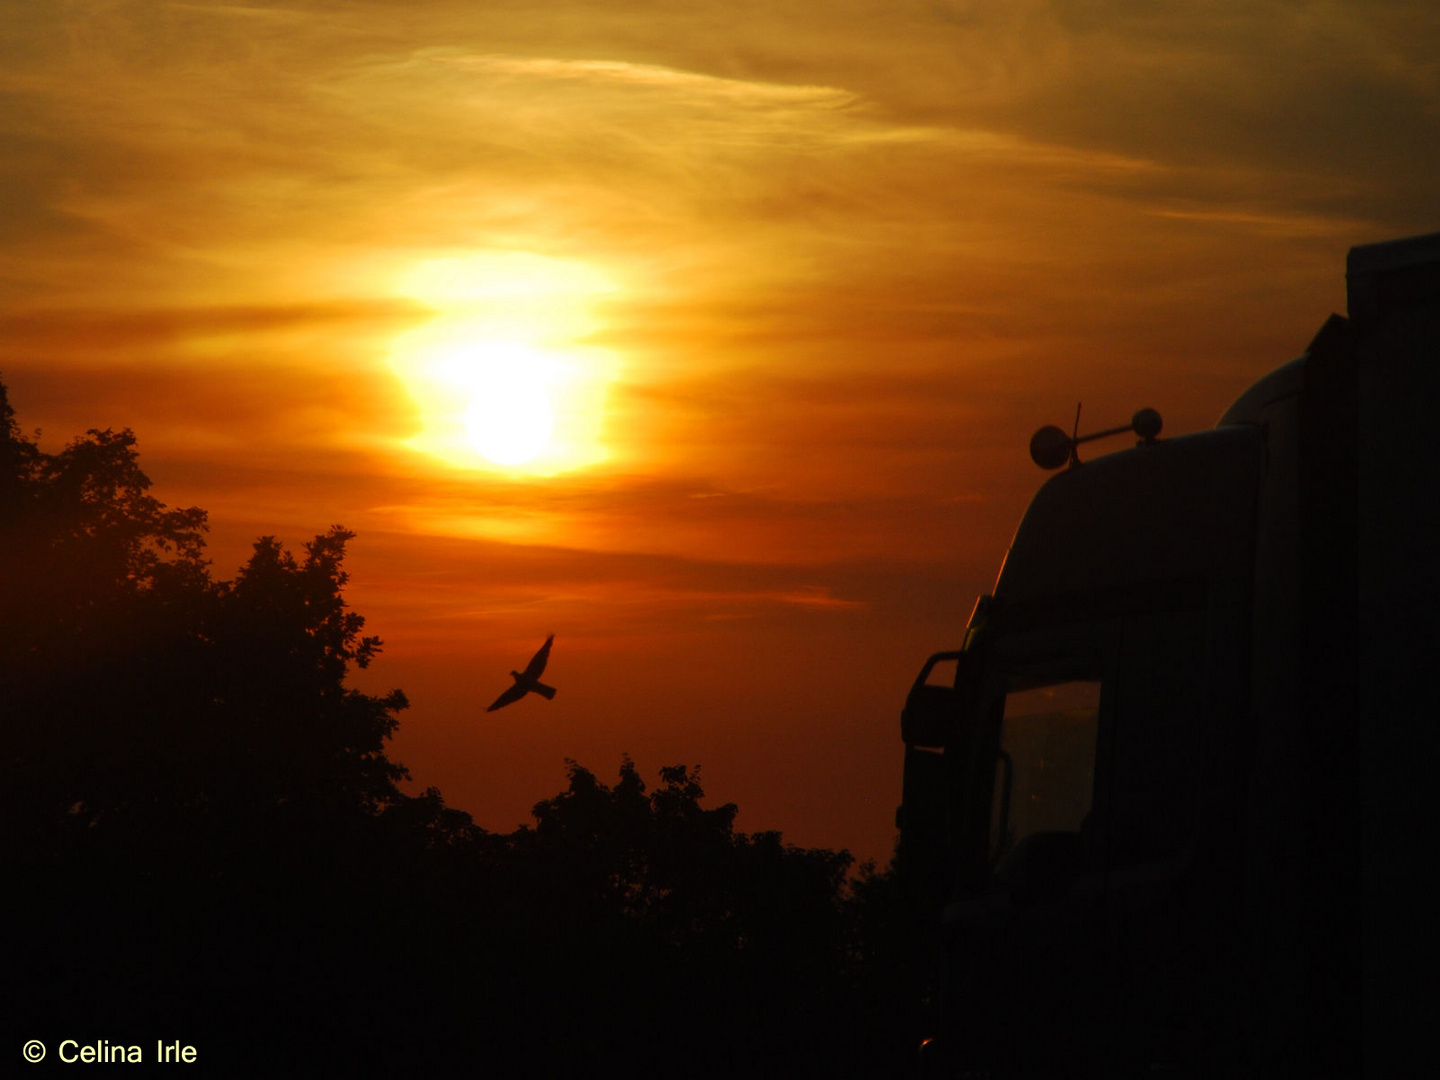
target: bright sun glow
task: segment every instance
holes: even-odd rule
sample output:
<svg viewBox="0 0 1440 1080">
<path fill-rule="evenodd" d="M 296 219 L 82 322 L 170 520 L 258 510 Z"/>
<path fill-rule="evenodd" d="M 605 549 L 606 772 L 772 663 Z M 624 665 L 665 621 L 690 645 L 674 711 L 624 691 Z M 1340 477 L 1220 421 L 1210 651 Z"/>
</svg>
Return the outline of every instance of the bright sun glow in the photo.
<svg viewBox="0 0 1440 1080">
<path fill-rule="evenodd" d="M 517 465 L 533 459 L 547 446 L 553 430 L 554 415 L 540 371 L 541 359 L 527 354 L 523 350 L 495 345 L 488 349 L 477 348 L 474 376 L 476 391 L 465 414 L 465 424 L 469 441 L 485 457 L 496 464 Z"/>
<path fill-rule="evenodd" d="M 435 310 L 433 320 L 395 340 L 390 362 L 417 406 L 422 430 L 406 443 L 457 468 L 490 468 L 518 474 L 548 475 L 596 464 L 608 456 L 602 440 L 606 389 L 619 369 L 613 353 L 583 342 L 601 326 L 591 310 L 599 296 L 616 291 L 610 280 L 588 263 L 512 252 L 433 256 L 411 261 L 394 290 Z"/>
</svg>

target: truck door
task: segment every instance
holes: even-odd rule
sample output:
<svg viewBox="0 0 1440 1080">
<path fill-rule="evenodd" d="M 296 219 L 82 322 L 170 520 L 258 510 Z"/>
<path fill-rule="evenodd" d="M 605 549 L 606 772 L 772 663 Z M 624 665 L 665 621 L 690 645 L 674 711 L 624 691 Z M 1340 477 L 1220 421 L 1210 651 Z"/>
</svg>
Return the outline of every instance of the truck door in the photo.
<svg viewBox="0 0 1440 1080">
<path fill-rule="evenodd" d="M 947 910 L 959 1032 L 973 1063 L 1005 1075 L 1061 1075 L 1077 1062 L 1124 1072 L 1221 1061 L 1235 1002 L 1235 873 L 1221 855 L 1232 840 L 1223 809 L 1236 803 L 1233 779 L 1237 707 L 1242 691 L 1233 647 L 1223 650 L 1215 627 L 1234 613 L 1217 606 L 1214 589 L 1137 589 L 1116 617 L 1054 628 L 1009 629 L 992 640 L 971 750 L 970 804 L 958 839 L 961 853 L 985 851 Z"/>
<path fill-rule="evenodd" d="M 1063 1075 L 1065 1062 L 1096 1060 L 1108 1037 L 1108 1019 L 1101 1004 L 1107 973 L 1108 936 L 1105 906 L 1105 869 L 1108 838 L 1106 748 L 1113 735 L 1111 682 L 1118 659 L 1120 622 L 1112 621 L 1002 634 L 992 642 L 969 758 L 971 775 L 957 839 L 962 877 L 945 917 L 954 995 L 946 1011 L 957 1020 L 955 1047 L 970 1067 L 995 1069 L 1001 1075 Z"/>
</svg>

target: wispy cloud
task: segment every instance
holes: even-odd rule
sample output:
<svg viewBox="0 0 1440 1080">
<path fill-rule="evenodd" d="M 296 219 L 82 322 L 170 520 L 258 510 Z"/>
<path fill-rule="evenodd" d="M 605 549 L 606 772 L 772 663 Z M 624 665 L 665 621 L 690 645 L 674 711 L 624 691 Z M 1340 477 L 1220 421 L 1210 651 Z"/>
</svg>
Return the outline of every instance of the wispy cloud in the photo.
<svg viewBox="0 0 1440 1080">
<path fill-rule="evenodd" d="M 10 346 L 39 347 L 58 351 L 61 363 L 71 351 L 123 351 L 136 344 L 149 345 L 262 335 L 297 329 L 333 330 L 345 327 L 382 332 L 424 321 L 434 313 L 417 303 L 399 297 L 286 304 L 203 306 L 139 309 L 129 307 L 37 309 L 0 315 L 0 331 Z"/>
</svg>

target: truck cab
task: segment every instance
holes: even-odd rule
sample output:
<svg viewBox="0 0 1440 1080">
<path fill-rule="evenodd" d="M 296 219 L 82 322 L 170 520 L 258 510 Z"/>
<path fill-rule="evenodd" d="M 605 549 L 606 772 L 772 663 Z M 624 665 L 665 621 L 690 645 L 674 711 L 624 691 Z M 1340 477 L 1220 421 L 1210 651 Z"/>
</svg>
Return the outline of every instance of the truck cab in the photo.
<svg viewBox="0 0 1440 1080">
<path fill-rule="evenodd" d="M 1358 1074 L 1392 1048 L 1402 995 L 1390 978 L 1408 962 L 1403 919 L 1420 913 L 1417 793 L 1429 785 L 1436 735 L 1417 718 L 1434 712 L 1428 676 L 1440 660 L 1440 495 L 1423 454 L 1429 413 L 1440 400 L 1440 234 L 1351 250 L 1349 317 L 1331 316 L 1303 353 L 1244 391 L 1211 431 L 1158 440 L 1150 430 L 1133 447 L 1081 463 L 1072 439 L 1065 468 L 1040 487 L 1018 528 L 991 594 L 978 600 L 960 647 L 927 660 L 901 714 L 905 756 L 899 865 L 932 917 L 941 969 L 941 1027 L 923 1058 L 931 1076 Z"/>
</svg>

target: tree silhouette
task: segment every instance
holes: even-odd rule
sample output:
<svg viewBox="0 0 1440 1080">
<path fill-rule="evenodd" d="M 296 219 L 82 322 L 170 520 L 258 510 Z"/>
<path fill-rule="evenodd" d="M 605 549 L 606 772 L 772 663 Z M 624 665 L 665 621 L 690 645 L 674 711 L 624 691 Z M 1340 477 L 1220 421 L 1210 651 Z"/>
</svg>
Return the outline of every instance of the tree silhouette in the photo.
<svg viewBox="0 0 1440 1080">
<path fill-rule="evenodd" d="M 696 771 L 683 765 L 661 769 L 661 785 L 649 792 L 628 757 L 613 789 L 572 761 L 567 791 L 534 807 L 535 826 L 510 835 L 510 871 L 520 876 L 515 894 L 528 897 L 529 941 L 547 942 L 536 967 L 552 970 L 565 958 L 566 979 L 527 988 L 528 997 L 548 1002 L 553 1014 L 581 1017 L 581 1042 L 656 1068 L 682 1058 L 697 1076 L 726 1076 L 806 1073 L 833 1054 L 823 1046 L 836 1040 L 835 1020 L 848 999 L 846 929 L 843 883 L 851 859 L 848 853 L 790 847 L 774 832 L 748 834 L 734 830 L 735 805 L 706 809 Z M 635 1016 L 648 1018 L 644 1042 L 636 1046 L 633 1034 Z"/>
<path fill-rule="evenodd" d="M 848 883 L 849 853 L 788 846 L 777 832 L 739 832 L 733 803 L 708 809 L 697 767 L 663 767 L 652 791 L 627 756 L 612 787 L 572 760 L 566 790 L 534 806 L 534 824 L 504 835 L 483 831 L 433 789 L 412 797 L 398 788 L 407 772 L 385 754 L 406 697 L 364 694 L 345 685 L 382 647 L 343 599 L 348 531 L 336 525 L 294 553 L 264 536 L 233 580 L 214 581 L 204 555 L 205 512 L 168 508 L 150 494 L 132 433 L 93 430 L 51 455 L 22 433 L 0 383 L 0 830 L 11 878 L 6 925 L 23 928 L 11 964 L 26 980 L 13 1019 L 29 1038 L 95 1037 L 144 1045 L 176 1035 L 201 1048 L 210 1072 L 554 1075 L 612 1067 L 684 1070 L 695 1076 L 892 1075 L 909 1067 L 922 977 L 915 921 L 892 874 L 867 867 Z"/>
<path fill-rule="evenodd" d="M 10 790 L 18 804 L 9 820 L 43 828 L 61 821 L 76 829 L 117 828 L 129 817 L 143 818 L 147 836 L 164 823 L 267 809 L 295 821 L 307 814 L 380 811 L 402 800 L 395 783 L 406 773 L 383 755 L 404 695 L 368 696 L 343 685 L 351 664 L 364 667 L 381 647 L 342 599 L 344 549 L 353 534 L 337 526 L 309 543 L 298 561 L 270 537 L 262 538 L 234 582 L 213 582 L 203 555 L 205 513 L 197 508 L 171 510 L 148 493 L 149 480 L 139 468 L 133 433 L 93 430 L 53 456 L 19 433 L 7 399 L 0 397 L 0 589 L 0 691 L 6 703 L 8 771 L 31 782 Z"/>
<path fill-rule="evenodd" d="M 146 493 L 150 482 L 138 468 L 131 432 L 92 431 L 54 456 L 44 453 L 20 434 L 4 389 L 0 387 L 0 618 L 0 697 L 5 701 L 7 769 L 16 782 L 8 786 L 7 823 L 21 831 L 72 819 L 71 824 L 92 824 L 103 808 L 114 811 L 125 801 L 123 771 L 134 745 L 133 710 L 114 707 L 131 699 L 116 691 L 142 682 L 162 660 L 161 639 L 172 636 L 172 626 L 193 614 L 208 584 L 202 559 L 204 512 L 194 509 L 171 511 Z"/>
<path fill-rule="evenodd" d="M 213 1031 L 227 1013 L 249 1013 L 270 1030 L 289 1007 L 296 1036 L 314 1009 L 286 999 L 324 988 L 354 1003 L 358 1019 L 379 1020 L 355 975 L 367 964 L 398 966 L 398 957 L 362 947 L 388 875 L 387 860 L 405 845 L 425 847 L 473 827 L 432 794 L 410 801 L 395 786 L 405 771 L 383 753 L 404 694 L 368 695 L 344 686 L 351 665 L 365 666 L 381 646 L 342 600 L 344 547 L 353 535 L 338 526 L 312 540 L 298 560 L 267 536 L 231 583 L 212 581 L 204 555 L 205 514 L 197 509 L 170 509 L 149 493 L 132 432 L 92 431 L 51 455 L 21 433 L 0 385 L 0 711 L 3 715 L 3 838 L 11 869 L 28 887 L 12 899 L 12 924 L 45 929 L 26 938 L 27 970 L 37 973 L 31 1003 L 37 1020 L 176 1024 Z"/>
</svg>

